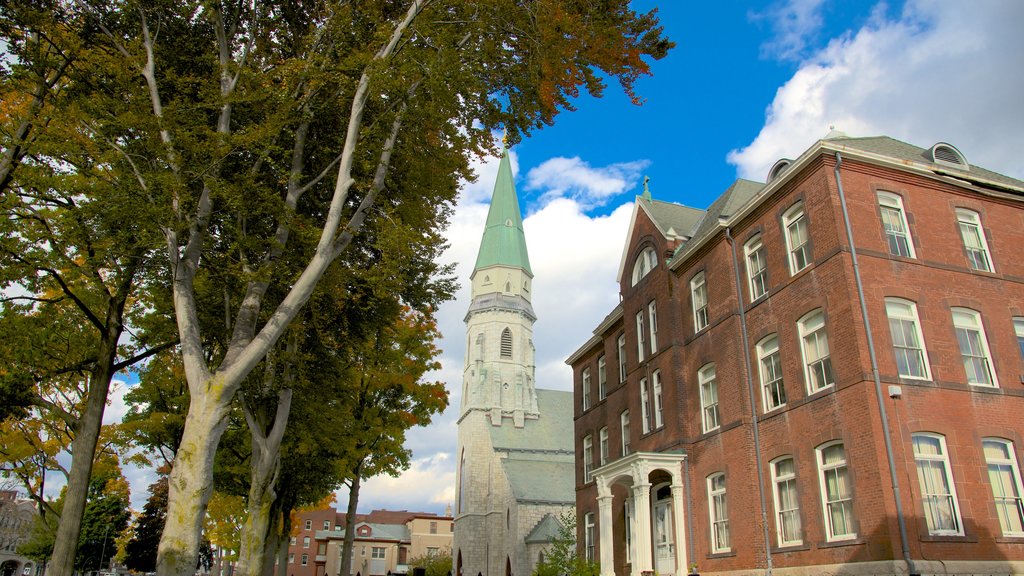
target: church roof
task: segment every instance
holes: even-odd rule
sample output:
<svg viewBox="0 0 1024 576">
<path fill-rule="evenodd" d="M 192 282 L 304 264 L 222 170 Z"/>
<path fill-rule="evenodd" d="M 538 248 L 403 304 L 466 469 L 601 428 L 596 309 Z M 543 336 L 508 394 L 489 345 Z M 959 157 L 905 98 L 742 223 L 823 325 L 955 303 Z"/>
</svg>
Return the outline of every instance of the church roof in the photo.
<svg viewBox="0 0 1024 576">
<path fill-rule="evenodd" d="M 486 223 L 474 271 L 493 266 L 501 265 L 521 268 L 532 276 L 520 209 L 514 183 L 507 149 L 503 149 L 503 153 L 489 209 Z"/>
<path fill-rule="evenodd" d="M 526 420 L 522 429 L 507 425 L 490 428 L 492 444 L 495 450 L 508 452 L 523 451 L 537 452 L 552 451 L 574 453 L 573 440 L 573 392 L 537 389 L 538 410 L 542 417 L 535 420 Z"/>
<path fill-rule="evenodd" d="M 525 540 L 526 544 L 539 543 L 548 543 L 552 542 L 558 537 L 559 533 L 562 528 L 562 524 L 553 515 L 549 513 L 535 526 L 527 536 Z"/>
<path fill-rule="evenodd" d="M 571 455 L 558 460 L 523 460 L 508 458 L 502 460 L 502 464 L 516 500 L 520 502 L 551 503 L 571 504 L 575 502 L 575 465 Z"/>
</svg>

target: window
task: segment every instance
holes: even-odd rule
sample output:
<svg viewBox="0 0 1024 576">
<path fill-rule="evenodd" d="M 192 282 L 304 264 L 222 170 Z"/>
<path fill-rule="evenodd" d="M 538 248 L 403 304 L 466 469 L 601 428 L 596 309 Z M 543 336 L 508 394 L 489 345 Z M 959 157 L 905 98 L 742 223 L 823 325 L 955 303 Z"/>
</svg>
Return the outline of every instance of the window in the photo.
<svg viewBox="0 0 1024 576">
<path fill-rule="evenodd" d="M 886 298 L 885 302 L 891 335 L 893 340 L 894 352 L 899 376 L 916 379 L 930 379 L 930 375 L 926 351 L 918 317 L 916 304 L 909 301 L 893 298 Z"/>
<path fill-rule="evenodd" d="M 709 364 L 699 370 L 698 375 L 702 412 L 702 426 L 705 433 L 720 427 L 718 404 L 718 396 L 716 376 L 716 369 L 714 364 Z"/>
<path fill-rule="evenodd" d="M 994 270 L 983 227 L 981 226 L 980 217 L 977 212 L 964 209 L 956 209 L 956 215 L 961 235 L 969 263 L 972 269 L 987 272 L 993 272 Z"/>
<path fill-rule="evenodd" d="M 947 455 L 944 437 L 940 435 L 919 433 L 912 435 L 912 441 L 926 522 L 929 534 L 962 534 L 961 522 L 957 504 L 955 490 Z"/>
<path fill-rule="evenodd" d="M 584 411 L 590 409 L 590 368 L 588 366 L 582 370 L 581 383 L 582 408 Z"/>
<path fill-rule="evenodd" d="M 600 428 L 599 437 L 599 448 L 600 454 L 599 459 L 600 466 L 604 466 L 609 460 L 609 436 L 607 427 Z"/>
<path fill-rule="evenodd" d="M 897 256 L 916 258 L 912 240 L 909 234 L 909 228 L 901 196 L 886 192 L 878 192 L 878 198 L 881 221 L 890 254 Z"/>
<path fill-rule="evenodd" d="M 712 553 L 726 552 L 730 550 L 730 537 L 726 493 L 725 475 L 720 473 L 708 477 L 707 482 L 708 487 L 709 509 L 711 528 L 711 543 Z"/>
<path fill-rule="evenodd" d="M 807 221 L 802 202 L 787 211 L 783 217 L 783 223 L 788 254 L 788 258 L 791 274 L 795 274 L 809 265 L 811 261 Z"/>
<path fill-rule="evenodd" d="M 435 521 L 431 521 L 429 524 L 429 533 L 432 534 L 437 534 L 438 527 L 438 523 Z"/>
<path fill-rule="evenodd" d="M 650 351 L 652 355 L 656 353 L 658 348 L 657 339 L 657 333 L 658 329 L 656 305 L 656 301 L 651 301 L 648 305 L 649 326 L 650 338 Z"/>
<path fill-rule="evenodd" d="M 655 250 L 647 246 L 636 260 L 634 265 L 632 277 L 632 286 L 634 286 L 654 268 L 657 264 L 657 258 Z"/>
<path fill-rule="evenodd" d="M 853 520 L 851 485 L 843 443 L 832 443 L 823 445 L 816 449 L 816 453 L 827 541 L 851 539 L 856 537 Z"/>
<path fill-rule="evenodd" d="M 631 498 L 627 498 L 624 503 L 624 529 L 625 551 L 626 562 L 631 564 L 633 555 L 632 550 L 632 527 L 633 503 Z"/>
<path fill-rule="evenodd" d="M 831 386 L 835 383 L 829 352 L 828 336 L 825 327 L 825 318 L 822 310 L 817 310 L 807 315 L 799 321 L 798 327 L 801 338 L 807 390 L 809 395 Z"/>
<path fill-rule="evenodd" d="M 599 401 L 606 399 L 607 377 L 606 362 L 605 355 L 602 354 L 598 359 L 598 395 Z"/>
<path fill-rule="evenodd" d="M 501 358 L 512 359 L 512 333 L 510 329 L 506 327 L 501 333 L 500 342 L 500 354 Z"/>
<path fill-rule="evenodd" d="M 983 324 L 978 312 L 964 308 L 952 308 L 952 316 L 957 340 L 968 384 L 994 387 L 998 386 Z"/>
<path fill-rule="evenodd" d="M 584 541 L 586 560 L 590 562 L 595 561 L 595 532 L 594 513 L 586 513 L 584 516 Z"/>
<path fill-rule="evenodd" d="M 644 361 L 644 356 L 645 348 L 644 323 L 643 310 L 639 311 L 636 315 L 637 347 L 638 361 Z"/>
<path fill-rule="evenodd" d="M 307 530 L 311 530 L 312 526 L 312 520 L 311 520 L 306 519 L 304 523 L 304 529 Z"/>
<path fill-rule="evenodd" d="M 293 536 L 291 537 L 290 538 L 290 545 L 296 545 L 297 541 L 297 537 Z"/>
<path fill-rule="evenodd" d="M 1018 345 L 1019 350 L 1022 357 L 1024 357 L 1024 317 L 1017 317 L 1013 319 L 1014 327 Z"/>
<path fill-rule="evenodd" d="M 372 547 L 371 558 L 376 559 L 384 559 L 386 552 L 386 547 Z"/>
<path fill-rule="evenodd" d="M 629 411 L 625 410 L 620 415 L 621 447 L 622 456 L 627 456 L 630 452 L 631 445 L 630 442 L 630 430 Z"/>
<path fill-rule="evenodd" d="M 691 292 L 691 299 L 693 311 L 694 323 L 694 333 L 698 332 L 708 326 L 707 295 L 707 290 L 704 272 L 701 272 L 692 279 L 690 284 Z"/>
<path fill-rule="evenodd" d="M 591 435 L 587 435 L 583 441 L 583 453 L 584 475 L 584 482 L 588 483 L 592 480 L 593 462 L 593 441 Z"/>
<path fill-rule="evenodd" d="M 309 548 L 310 540 L 310 538 L 308 537 L 304 537 L 303 540 L 303 548 Z"/>
<path fill-rule="evenodd" d="M 437 557 L 440 553 L 440 547 L 426 547 L 426 554 L 429 559 L 430 558 Z"/>
<path fill-rule="evenodd" d="M 626 367 L 625 344 L 625 335 L 621 334 L 618 339 L 618 354 L 619 376 L 619 383 L 621 384 L 626 381 Z"/>
<path fill-rule="evenodd" d="M 663 406 L 662 385 L 660 371 L 655 371 L 652 376 L 653 382 L 654 408 L 654 428 L 660 428 L 664 425 L 663 412 Z"/>
<path fill-rule="evenodd" d="M 325 555 L 326 553 L 327 543 L 325 542 L 319 542 L 317 548 L 317 554 L 320 555 Z"/>
<path fill-rule="evenodd" d="M 771 468 L 776 514 L 776 525 L 778 542 L 779 546 L 799 545 L 802 541 L 801 534 L 801 525 L 799 513 L 799 501 L 796 489 L 795 467 L 792 457 L 784 457 L 771 462 Z"/>
<path fill-rule="evenodd" d="M 768 290 L 767 285 L 767 267 L 765 251 L 762 240 L 759 234 L 746 243 L 744 249 L 748 275 L 748 282 L 751 302 L 756 300 L 766 294 Z"/>
<path fill-rule="evenodd" d="M 323 523 L 323 530 L 330 530 L 330 521 L 328 520 L 324 520 Z"/>
<path fill-rule="evenodd" d="M 289 553 L 288 562 L 289 564 L 293 564 L 294 562 L 294 553 Z"/>
<path fill-rule="evenodd" d="M 758 364 L 765 412 L 778 408 L 786 404 L 786 396 L 784 387 L 777 335 L 773 334 L 762 340 L 757 346 Z"/>
<path fill-rule="evenodd" d="M 303 566 L 307 566 L 308 564 L 308 554 L 302 554 L 301 557 L 301 565 Z"/>
<path fill-rule="evenodd" d="M 1022 497 L 1023 490 L 1020 473 L 1012 443 L 1006 440 L 995 438 L 985 438 L 982 443 L 996 509 L 1003 536 L 1024 536 L 1024 504 Z"/>
<path fill-rule="evenodd" d="M 651 421 L 650 402 L 648 386 L 648 381 L 645 377 L 640 380 L 640 399 L 642 423 L 642 432 L 645 434 L 651 431 Z"/>
</svg>

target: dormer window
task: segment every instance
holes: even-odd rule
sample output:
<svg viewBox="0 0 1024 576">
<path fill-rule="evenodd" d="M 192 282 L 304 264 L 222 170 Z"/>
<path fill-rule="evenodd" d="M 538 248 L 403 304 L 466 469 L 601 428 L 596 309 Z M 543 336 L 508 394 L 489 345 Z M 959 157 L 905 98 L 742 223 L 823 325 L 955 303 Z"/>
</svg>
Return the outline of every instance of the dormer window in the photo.
<svg viewBox="0 0 1024 576">
<path fill-rule="evenodd" d="M 952 145 L 942 142 L 938 142 L 928 152 L 930 159 L 937 164 L 953 167 L 962 170 L 969 170 L 969 165 L 962 153 Z"/>
<path fill-rule="evenodd" d="M 657 256 L 655 250 L 651 247 L 646 247 L 636 260 L 634 265 L 632 277 L 632 286 L 634 286 L 657 265 Z"/>
<path fill-rule="evenodd" d="M 791 165 L 792 161 L 784 158 L 777 161 L 770 170 L 766 182 L 769 183 L 775 179 Z"/>
</svg>

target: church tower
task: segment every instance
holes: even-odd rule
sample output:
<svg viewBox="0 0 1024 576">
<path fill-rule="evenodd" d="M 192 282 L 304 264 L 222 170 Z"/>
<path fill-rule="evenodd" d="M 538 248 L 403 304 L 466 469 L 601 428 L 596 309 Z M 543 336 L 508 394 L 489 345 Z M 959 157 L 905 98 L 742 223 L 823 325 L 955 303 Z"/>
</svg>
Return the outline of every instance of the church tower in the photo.
<svg viewBox="0 0 1024 576">
<path fill-rule="evenodd" d="M 503 150 L 502 156 L 479 252 L 471 278 L 472 300 L 465 319 L 467 327 L 467 347 L 464 366 L 461 418 L 471 411 L 485 411 L 494 426 L 502 426 L 508 418 L 517 427 L 522 427 L 525 419 L 539 417 L 535 387 L 535 351 L 532 338 L 533 327 L 536 317 L 531 304 L 531 287 L 533 276 L 530 266 L 522 220 L 507 150 Z"/>
<path fill-rule="evenodd" d="M 455 576 L 528 576 L 549 545 L 558 528 L 554 519 L 574 505 L 572 393 L 539 389 L 535 385 L 535 352 L 532 336 L 536 317 L 531 303 L 533 280 L 520 211 L 507 150 L 503 152 L 477 259 L 471 277 L 471 303 L 465 318 L 467 332 L 457 450 L 457 506 L 454 523 L 453 552 Z"/>
</svg>

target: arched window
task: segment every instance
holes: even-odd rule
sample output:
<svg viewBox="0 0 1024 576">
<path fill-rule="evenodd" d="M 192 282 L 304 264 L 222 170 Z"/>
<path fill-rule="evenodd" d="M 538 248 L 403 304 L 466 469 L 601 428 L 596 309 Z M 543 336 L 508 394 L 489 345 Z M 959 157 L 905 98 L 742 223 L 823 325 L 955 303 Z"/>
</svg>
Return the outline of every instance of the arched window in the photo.
<svg viewBox="0 0 1024 576">
<path fill-rule="evenodd" d="M 633 287 L 657 265 L 657 258 L 655 250 L 651 247 L 647 247 L 637 258 L 634 264 L 632 278 Z"/>
<path fill-rule="evenodd" d="M 506 327 L 502 332 L 500 344 L 500 356 L 504 358 L 512 359 L 512 334 L 510 329 Z"/>
</svg>

